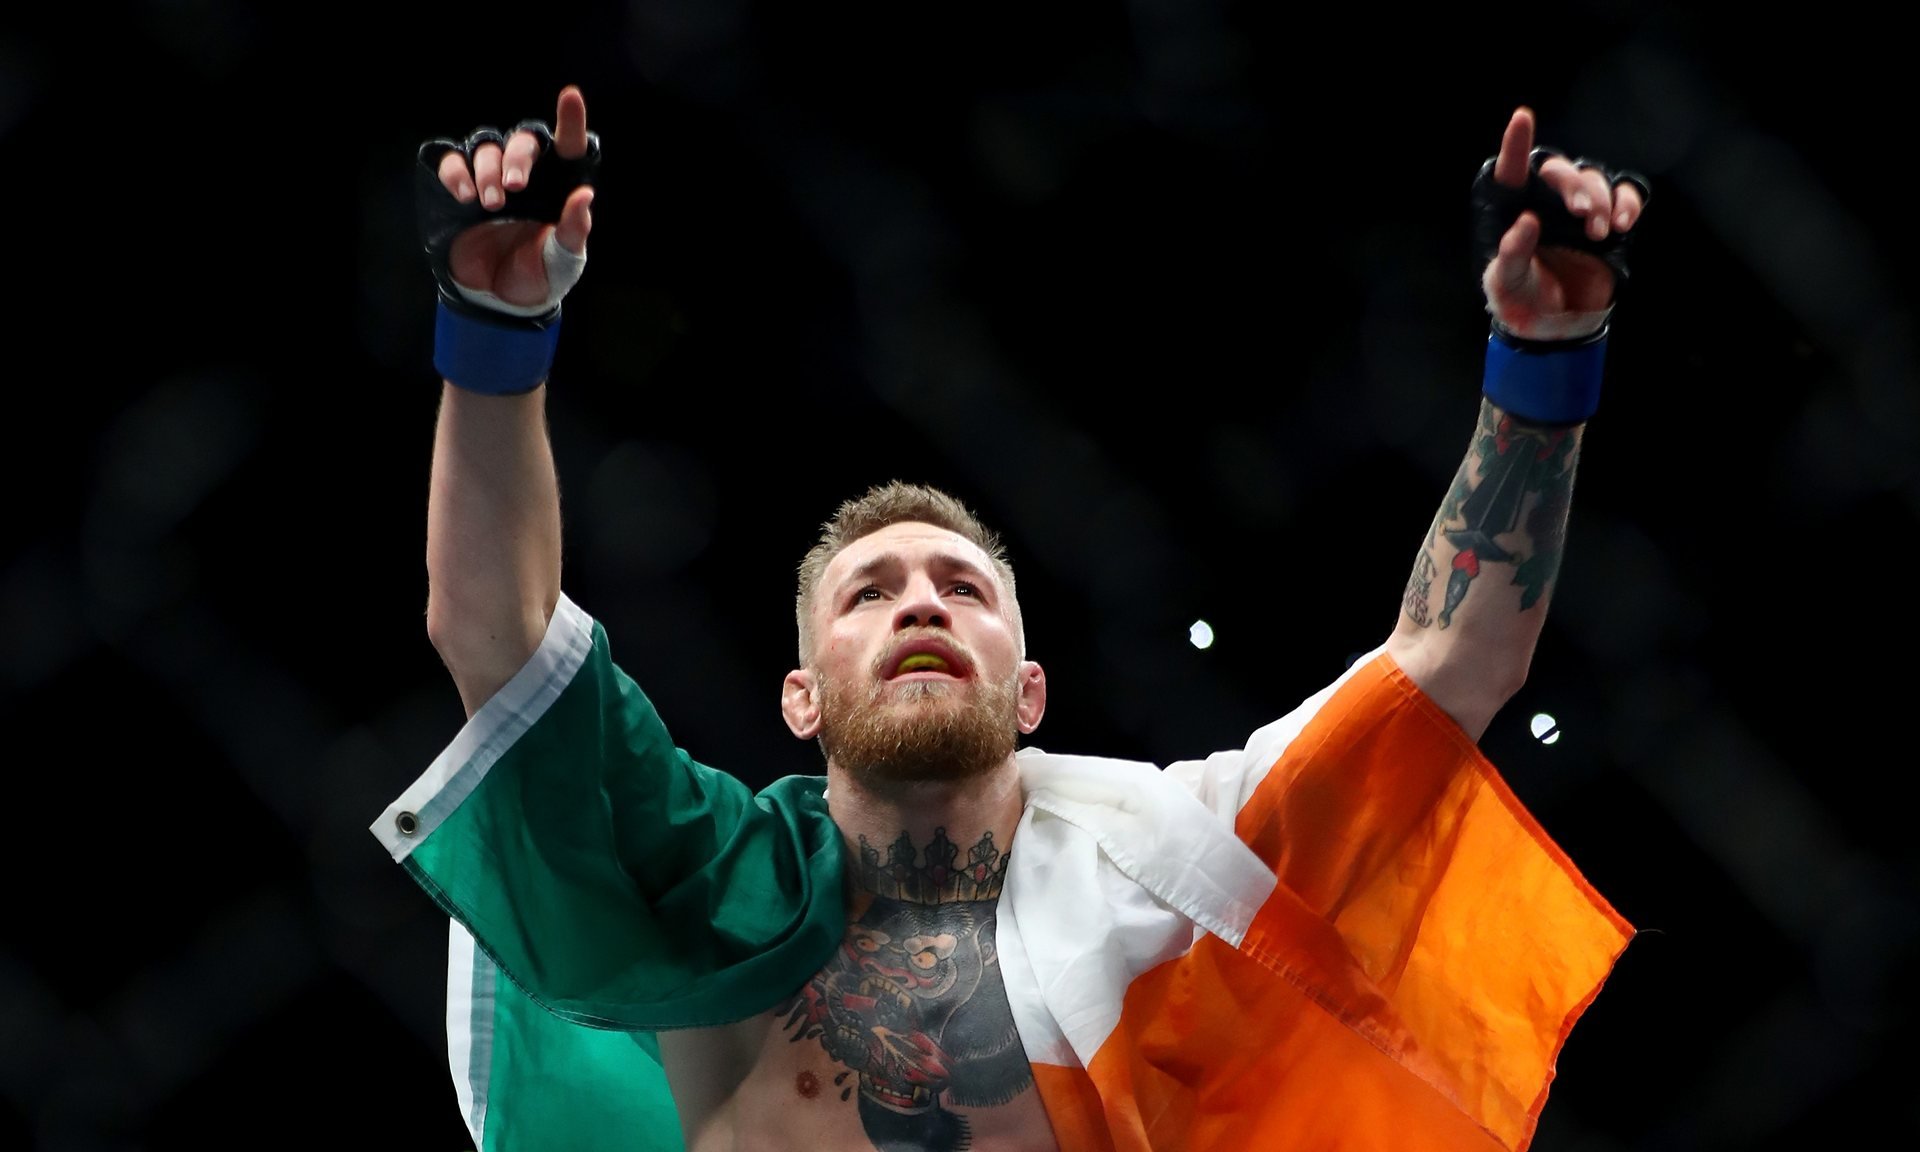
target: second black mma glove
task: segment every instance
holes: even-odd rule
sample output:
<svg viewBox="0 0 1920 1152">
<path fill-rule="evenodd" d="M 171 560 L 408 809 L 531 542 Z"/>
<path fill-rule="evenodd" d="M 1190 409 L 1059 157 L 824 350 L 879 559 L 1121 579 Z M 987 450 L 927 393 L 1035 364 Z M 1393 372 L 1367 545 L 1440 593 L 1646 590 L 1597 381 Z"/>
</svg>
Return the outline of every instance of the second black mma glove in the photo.
<svg viewBox="0 0 1920 1152">
<path fill-rule="evenodd" d="M 1473 212 L 1473 255 L 1477 260 L 1476 275 L 1497 256 L 1501 238 L 1523 212 L 1532 211 L 1541 223 L 1540 246 L 1567 248 L 1587 253 L 1605 262 L 1614 274 L 1616 300 L 1629 276 L 1627 256 L 1632 233 L 1610 227 L 1607 237 L 1596 241 L 1587 236 L 1583 220 L 1568 210 L 1561 194 L 1538 176 L 1539 167 L 1549 158 L 1566 158 L 1563 152 L 1547 147 L 1535 147 L 1530 154 L 1528 180 L 1518 189 L 1501 184 L 1493 178 L 1497 157 L 1488 157 L 1473 182 L 1471 193 Z M 1570 161 L 1579 169 L 1599 169 L 1612 189 L 1628 182 L 1638 189 L 1644 208 L 1652 191 L 1645 177 L 1631 170 L 1613 169 L 1583 157 Z"/>
<path fill-rule="evenodd" d="M 1607 311 L 1596 314 L 1599 328 L 1591 333 L 1560 340 L 1522 338 L 1508 329 L 1495 318 L 1491 324 L 1482 391 L 1496 406 L 1513 415 L 1541 425 L 1564 426 L 1585 422 L 1597 409 L 1609 330 L 1606 320 L 1629 276 L 1627 254 L 1632 233 L 1610 227 L 1607 236 L 1597 241 L 1588 236 L 1584 221 L 1567 209 L 1562 194 L 1538 177 L 1542 162 L 1565 155 L 1551 148 L 1535 147 L 1529 157 L 1528 180 L 1515 189 L 1493 179 L 1497 157 L 1485 160 L 1472 186 L 1473 251 L 1482 275 L 1497 255 L 1501 238 L 1523 212 L 1532 211 L 1541 224 L 1540 247 L 1558 247 L 1584 252 L 1604 262 L 1613 274 L 1613 289 Z M 1580 169 L 1599 168 L 1611 189 L 1630 182 L 1638 189 L 1644 209 L 1651 192 L 1647 179 L 1634 171 L 1613 169 L 1582 157 L 1571 162 Z"/>
</svg>

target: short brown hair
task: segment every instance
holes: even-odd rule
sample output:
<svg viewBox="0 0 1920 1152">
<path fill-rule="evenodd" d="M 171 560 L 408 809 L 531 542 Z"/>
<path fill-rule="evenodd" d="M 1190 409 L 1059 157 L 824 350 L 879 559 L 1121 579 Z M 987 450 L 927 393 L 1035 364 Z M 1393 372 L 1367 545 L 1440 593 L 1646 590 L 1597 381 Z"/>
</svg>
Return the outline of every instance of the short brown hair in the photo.
<svg viewBox="0 0 1920 1152">
<path fill-rule="evenodd" d="M 862 496 L 844 501 L 823 525 L 817 541 L 799 563 L 796 610 L 801 665 L 810 662 L 812 642 L 811 608 L 819 583 L 833 558 L 853 541 L 897 523 L 923 523 L 952 532 L 978 546 L 990 559 L 1003 589 L 1023 657 L 1025 647 L 1013 571 L 1001 539 L 956 497 L 933 487 L 894 481 L 872 487 Z"/>
</svg>

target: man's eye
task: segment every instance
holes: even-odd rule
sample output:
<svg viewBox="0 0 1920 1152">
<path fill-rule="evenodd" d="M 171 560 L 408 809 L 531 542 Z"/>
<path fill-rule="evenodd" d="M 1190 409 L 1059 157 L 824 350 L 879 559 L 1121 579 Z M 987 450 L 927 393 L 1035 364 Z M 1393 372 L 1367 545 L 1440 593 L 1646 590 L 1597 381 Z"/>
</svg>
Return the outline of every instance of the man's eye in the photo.
<svg viewBox="0 0 1920 1152">
<path fill-rule="evenodd" d="M 855 596 L 856 601 L 870 601 L 879 599 L 881 596 L 880 590 L 874 586 L 869 586 L 859 590 Z"/>
<path fill-rule="evenodd" d="M 955 585 L 953 589 L 954 594 L 964 596 L 973 597 L 978 595 L 976 587 L 969 583 L 962 582 Z"/>
</svg>

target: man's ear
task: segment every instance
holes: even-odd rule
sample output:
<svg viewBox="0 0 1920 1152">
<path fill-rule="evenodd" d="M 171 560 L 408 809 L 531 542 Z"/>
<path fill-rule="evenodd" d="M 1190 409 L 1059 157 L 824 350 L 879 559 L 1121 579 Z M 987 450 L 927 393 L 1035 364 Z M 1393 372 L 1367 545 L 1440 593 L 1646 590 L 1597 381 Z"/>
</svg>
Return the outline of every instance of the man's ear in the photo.
<svg viewBox="0 0 1920 1152">
<path fill-rule="evenodd" d="M 1022 661 L 1018 673 L 1018 694 L 1016 708 L 1019 731 L 1024 734 L 1030 734 L 1039 726 L 1046 707 L 1046 677 L 1043 669 L 1037 662 Z"/>
<path fill-rule="evenodd" d="M 781 710 L 788 727 L 798 739 L 811 740 L 819 734 L 821 723 L 820 693 L 816 677 L 810 670 L 796 669 L 788 673 L 783 682 L 781 697 Z"/>
</svg>

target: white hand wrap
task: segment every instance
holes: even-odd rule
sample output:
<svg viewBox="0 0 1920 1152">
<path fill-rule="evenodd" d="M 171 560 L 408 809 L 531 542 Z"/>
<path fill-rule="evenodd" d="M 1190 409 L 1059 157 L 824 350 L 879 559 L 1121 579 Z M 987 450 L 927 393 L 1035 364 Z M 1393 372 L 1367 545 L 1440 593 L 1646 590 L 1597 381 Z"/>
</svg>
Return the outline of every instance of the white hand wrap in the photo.
<svg viewBox="0 0 1920 1152">
<path fill-rule="evenodd" d="M 548 296 L 542 303 L 531 305 L 510 304 L 491 293 L 472 289 L 455 281 L 455 287 L 466 300 L 473 304 L 506 314 L 526 318 L 542 316 L 552 312 L 582 275 L 587 259 L 585 251 L 575 254 L 559 243 L 556 228 L 548 232 L 542 255 L 548 283 Z M 518 223 L 509 219 L 490 222 L 496 225 Z"/>
<path fill-rule="evenodd" d="M 1525 339 L 1541 341 L 1557 341 L 1583 338 L 1597 332 L 1606 325 L 1613 309 L 1612 305 L 1597 311 L 1571 311 L 1559 313 L 1534 313 L 1527 325 L 1519 326 L 1510 323 L 1496 302 L 1502 297 L 1494 276 L 1495 264 L 1490 263 L 1482 275 L 1482 287 L 1488 313 L 1507 330 Z"/>
</svg>

